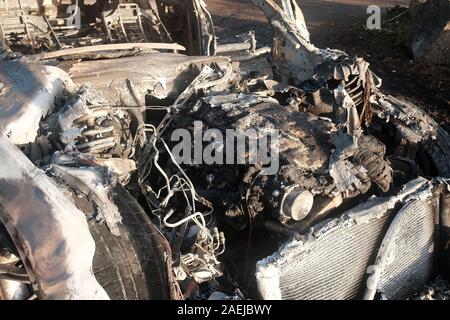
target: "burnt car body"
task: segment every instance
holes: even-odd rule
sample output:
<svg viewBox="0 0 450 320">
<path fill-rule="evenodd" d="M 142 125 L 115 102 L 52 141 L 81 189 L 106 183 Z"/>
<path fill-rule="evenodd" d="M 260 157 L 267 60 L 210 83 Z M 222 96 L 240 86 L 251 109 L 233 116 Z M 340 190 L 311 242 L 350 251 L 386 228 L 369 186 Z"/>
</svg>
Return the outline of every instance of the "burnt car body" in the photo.
<svg viewBox="0 0 450 320">
<path fill-rule="evenodd" d="M 320 299 L 402 299 L 415 297 L 436 275 L 449 276 L 450 136 L 417 106 L 381 93 L 381 80 L 370 71 L 368 62 L 338 50 L 318 49 L 311 43 L 302 12 L 294 0 L 283 0 L 281 7 L 271 0 L 254 0 L 273 26 L 276 36 L 269 63 L 264 55 L 269 48 L 258 48 L 251 33 L 243 43 L 218 45 L 209 13 L 201 0 L 80 3 L 82 29 L 64 25 L 70 3 L 24 4 L 1 11 L 2 41 L 0 71 L 0 297 L 6 299 Z M 261 161 L 249 144 L 255 138 L 259 146 L 276 147 L 267 155 L 275 164 Z M 199 140 L 176 154 L 180 130 Z M 244 148 L 234 147 L 239 135 L 223 140 L 227 132 L 244 133 Z M 195 156 L 206 149 L 215 160 L 206 164 Z M 220 55 L 241 50 L 241 55 Z M 257 66 L 245 62 L 259 58 Z"/>
</svg>

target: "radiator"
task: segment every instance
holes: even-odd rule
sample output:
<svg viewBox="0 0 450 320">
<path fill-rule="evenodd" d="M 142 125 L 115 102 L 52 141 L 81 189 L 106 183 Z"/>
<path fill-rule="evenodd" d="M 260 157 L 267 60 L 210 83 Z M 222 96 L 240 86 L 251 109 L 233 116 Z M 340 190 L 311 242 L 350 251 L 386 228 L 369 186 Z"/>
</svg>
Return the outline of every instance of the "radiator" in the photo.
<svg viewBox="0 0 450 320">
<path fill-rule="evenodd" d="M 377 289 L 382 290 L 387 299 L 405 298 L 424 285 L 432 275 L 436 224 L 439 213 L 437 201 L 433 195 L 429 184 L 421 184 L 424 180 L 417 180 L 417 185 L 397 197 L 383 198 L 373 198 L 340 216 L 315 227 L 309 234 L 299 240 L 294 239 L 288 242 L 273 255 L 257 263 L 256 278 L 260 294 L 263 299 L 332 300 L 359 299 L 365 297 L 369 276 L 368 271 L 378 270 L 376 282 L 370 278 Z M 393 243 L 391 253 L 380 260 L 379 251 L 388 242 Z M 424 187 L 428 190 L 421 191 L 421 198 L 426 197 L 426 202 L 409 196 Z M 378 262 L 385 259 L 389 255 L 391 264 L 383 264 L 384 268 L 380 269 Z"/>
<path fill-rule="evenodd" d="M 414 200 L 405 205 L 399 212 L 390 226 L 380 249 L 369 287 L 370 294 L 366 294 L 365 298 L 372 299 L 377 292 L 384 299 L 392 300 L 409 298 L 420 291 L 430 282 L 433 275 L 438 242 L 439 208 L 438 196 L 425 200 Z"/>
</svg>

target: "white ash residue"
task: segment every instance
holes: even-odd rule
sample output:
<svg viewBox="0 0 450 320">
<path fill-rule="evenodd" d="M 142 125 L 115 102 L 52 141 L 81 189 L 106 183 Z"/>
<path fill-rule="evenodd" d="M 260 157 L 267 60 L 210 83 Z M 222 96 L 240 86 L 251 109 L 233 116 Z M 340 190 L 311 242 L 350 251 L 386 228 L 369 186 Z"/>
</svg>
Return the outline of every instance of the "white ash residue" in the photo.
<svg viewBox="0 0 450 320">
<path fill-rule="evenodd" d="M 450 300 L 450 283 L 441 276 L 438 276 L 435 280 L 431 282 L 428 286 L 419 296 L 414 299 L 416 300 Z"/>
</svg>

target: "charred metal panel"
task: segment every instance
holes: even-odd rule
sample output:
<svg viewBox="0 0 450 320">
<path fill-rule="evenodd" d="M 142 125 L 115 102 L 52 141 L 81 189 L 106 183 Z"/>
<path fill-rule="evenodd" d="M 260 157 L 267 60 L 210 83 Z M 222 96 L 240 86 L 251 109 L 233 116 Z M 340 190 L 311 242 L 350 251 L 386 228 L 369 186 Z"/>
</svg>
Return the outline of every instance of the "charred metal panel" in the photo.
<svg viewBox="0 0 450 320">
<path fill-rule="evenodd" d="M 212 18 L 206 7 L 206 5 L 203 0 L 151 0 L 156 3 L 158 12 L 162 22 L 167 28 L 171 35 L 173 40 L 186 46 L 188 55 L 213 55 L 215 52 L 216 40 Z M 145 0 L 140 1 L 145 3 Z"/>
<path fill-rule="evenodd" d="M 84 214 L 77 209 L 74 204 L 65 197 L 54 183 L 39 169 L 32 164 L 20 150 L 11 143 L 0 129 L 0 153 L 2 157 L 0 164 L 0 219 L 11 235 L 21 255 L 22 260 L 28 272 L 33 283 L 37 285 L 40 298 L 53 299 L 108 299 L 106 292 L 97 282 L 92 271 L 92 263 L 95 247 L 94 241 L 91 236 Z"/>
<path fill-rule="evenodd" d="M 40 120 L 52 110 L 55 99 L 62 94 L 64 89 L 72 90 L 74 85 L 66 73 L 57 67 L 37 65 L 38 64 L 26 64 L 16 61 L 5 61 L 0 61 L 0 127 L 8 136 L 13 143 L 20 145 L 35 141 L 39 127 Z"/>
<path fill-rule="evenodd" d="M 100 212 L 112 234 L 119 235 L 119 230 L 117 225 L 120 224 L 122 219 L 118 208 L 110 198 L 109 194 L 112 187 L 105 181 L 108 174 L 107 171 L 100 167 L 73 168 L 56 165 L 52 165 L 50 169 L 54 176 L 60 179 L 69 186 L 78 192 L 81 192 L 90 198 L 99 208 Z"/>
<path fill-rule="evenodd" d="M 216 63 L 222 65 L 228 65 L 228 59 L 223 57 L 188 57 L 183 55 L 169 54 L 165 54 L 161 53 L 134 57 L 129 57 L 98 61 L 85 61 L 74 65 L 70 68 L 69 72 L 75 82 L 80 84 L 87 83 L 92 84 L 94 88 L 99 90 L 112 101 L 122 103 L 128 106 L 136 106 L 136 100 L 134 94 L 138 98 L 140 105 L 145 105 L 145 95 L 150 94 L 161 99 L 170 98 L 175 99 L 198 74 L 201 67 L 211 63 Z M 195 65 L 197 69 L 191 67 Z"/>
</svg>

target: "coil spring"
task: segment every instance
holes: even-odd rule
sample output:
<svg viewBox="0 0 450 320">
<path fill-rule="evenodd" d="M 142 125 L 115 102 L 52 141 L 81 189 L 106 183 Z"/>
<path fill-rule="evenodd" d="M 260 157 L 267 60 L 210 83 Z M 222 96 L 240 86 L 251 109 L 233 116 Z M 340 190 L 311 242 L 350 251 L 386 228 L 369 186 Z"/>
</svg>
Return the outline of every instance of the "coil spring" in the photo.
<svg viewBox="0 0 450 320">
<path fill-rule="evenodd" d="M 357 107 L 364 103 L 364 96 L 365 88 L 364 90 L 363 82 L 361 81 L 359 76 L 352 76 L 349 80 L 345 85 L 345 89 L 354 102 Z"/>
<path fill-rule="evenodd" d="M 111 125 L 107 126 L 102 125 L 106 118 L 107 120 L 109 115 L 108 110 L 100 109 L 101 110 L 96 110 L 90 114 L 82 117 L 77 120 L 76 123 L 85 125 L 88 129 L 82 132 L 82 136 L 81 137 L 76 145 L 77 149 L 82 152 L 101 153 L 115 146 L 116 144 L 116 139 L 114 133 L 114 126 Z"/>
</svg>

